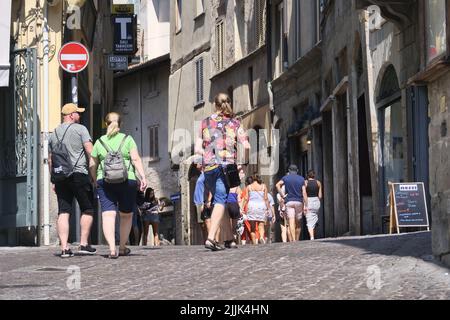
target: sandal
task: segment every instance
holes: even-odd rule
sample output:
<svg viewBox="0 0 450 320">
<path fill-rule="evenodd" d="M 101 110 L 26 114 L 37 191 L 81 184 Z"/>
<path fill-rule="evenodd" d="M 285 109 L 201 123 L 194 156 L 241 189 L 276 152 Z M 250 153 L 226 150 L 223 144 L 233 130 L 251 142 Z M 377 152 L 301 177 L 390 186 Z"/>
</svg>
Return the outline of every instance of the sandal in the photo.
<svg viewBox="0 0 450 320">
<path fill-rule="evenodd" d="M 123 251 L 120 250 L 119 252 L 119 256 L 129 256 L 131 254 L 131 250 L 129 248 L 125 248 L 125 250 Z"/>
<path fill-rule="evenodd" d="M 119 258 L 119 256 L 116 252 L 114 255 L 110 254 L 109 254 L 107 258 L 110 259 L 115 260 Z"/>
<path fill-rule="evenodd" d="M 230 249 L 237 249 L 238 247 L 235 241 L 233 240 L 228 240 L 230 241 L 225 241 L 225 248 Z"/>
<path fill-rule="evenodd" d="M 213 251 L 222 251 L 225 249 L 219 245 L 216 241 L 208 239 L 206 242 L 205 247 L 205 248 L 210 250 Z"/>
</svg>

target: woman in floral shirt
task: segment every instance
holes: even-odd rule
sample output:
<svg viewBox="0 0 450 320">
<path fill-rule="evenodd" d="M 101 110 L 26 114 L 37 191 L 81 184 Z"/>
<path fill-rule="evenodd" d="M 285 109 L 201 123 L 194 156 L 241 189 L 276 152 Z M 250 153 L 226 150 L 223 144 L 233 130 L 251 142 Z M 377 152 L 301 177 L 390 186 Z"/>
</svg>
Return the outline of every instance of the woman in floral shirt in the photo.
<svg viewBox="0 0 450 320">
<path fill-rule="evenodd" d="M 224 215 L 229 191 L 229 187 L 226 182 L 223 168 L 230 164 L 236 164 L 237 160 L 237 142 L 242 143 L 245 149 L 250 149 L 250 145 L 245 130 L 242 128 L 239 120 L 235 118 L 229 96 L 222 93 L 215 98 L 215 102 L 216 112 L 205 120 L 203 120 L 196 145 L 196 153 L 202 156 L 205 175 L 205 184 L 212 194 L 214 209 L 212 214 L 210 231 L 204 247 L 213 251 L 224 250 L 214 239 Z"/>
</svg>

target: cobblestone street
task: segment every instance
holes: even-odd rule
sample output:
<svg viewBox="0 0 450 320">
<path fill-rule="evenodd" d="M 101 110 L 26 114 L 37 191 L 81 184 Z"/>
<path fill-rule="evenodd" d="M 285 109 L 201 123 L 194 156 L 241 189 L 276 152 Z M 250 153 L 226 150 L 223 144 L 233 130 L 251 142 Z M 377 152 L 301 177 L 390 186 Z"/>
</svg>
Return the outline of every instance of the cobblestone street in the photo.
<svg viewBox="0 0 450 320">
<path fill-rule="evenodd" d="M 0 248 L 0 299 L 128 299 L 227 300 L 231 299 L 248 300 L 358 299 L 450 299 L 450 271 L 437 263 L 431 255 L 431 234 L 427 232 L 397 236 L 384 236 L 361 238 L 344 238 L 292 244 L 276 244 L 253 247 L 249 246 L 218 253 L 209 252 L 201 247 L 132 248 L 132 256 L 114 261 L 105 258 L 107 247 L 99 247 L 99 255 L 92 257 L 76 257 L 62 261 L 57 255 L 59 248 Z M 73 277 L 79 272 L 80 277 L 79 287 Z"/>
</svg>

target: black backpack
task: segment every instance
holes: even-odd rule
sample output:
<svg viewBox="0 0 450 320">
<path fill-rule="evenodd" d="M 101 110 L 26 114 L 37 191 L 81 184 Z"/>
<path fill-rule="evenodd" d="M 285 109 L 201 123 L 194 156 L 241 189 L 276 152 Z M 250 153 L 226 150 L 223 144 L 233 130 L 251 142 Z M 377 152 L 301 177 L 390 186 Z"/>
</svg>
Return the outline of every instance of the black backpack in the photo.
<svg viewBox="0 0 450 320">
<path fill-rule="evenodd" d="M 52 149 L 52 155 L 51 159 L 52 163 L 51 174 L 51 182 L 55 184 L 64 181 L 72 176 L 74 169 L 85 152 L 82 152 L 74 167 L 70 158 L 70 155 L 66 146 L 63 142 L 68 131 L 72 125 L 72 123 L 66 130 L 61 140 L 59 138 L 56 129 L 55 134 L 57 141 L 55 145 Z"/>
</svg>

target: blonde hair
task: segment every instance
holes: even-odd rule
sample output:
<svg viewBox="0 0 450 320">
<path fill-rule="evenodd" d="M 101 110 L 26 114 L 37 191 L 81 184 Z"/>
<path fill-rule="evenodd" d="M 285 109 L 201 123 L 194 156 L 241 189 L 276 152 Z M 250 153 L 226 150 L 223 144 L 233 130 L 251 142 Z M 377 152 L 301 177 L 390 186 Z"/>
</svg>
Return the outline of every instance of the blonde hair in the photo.
<svg viewBox="0 0 450 320">
<path fill-rule="evenodd" d="M 224 93 L 219 93 L 215 98 L 215 106 L 217 110 L 221 112 L 221 114 L 232 118 L 235 117 L 232 106 L 230 97 L 228 95 Z"/>
<path fill-rule="evenodd" d="M 108 138 L 114 137 L 116 135 L 120 132 L 121 121 L 121 117 L 118 113 L 114 112 L 107 114 L 105 120 L 108 127 L 107 130 L 107 134 Z"/>
</svg>

